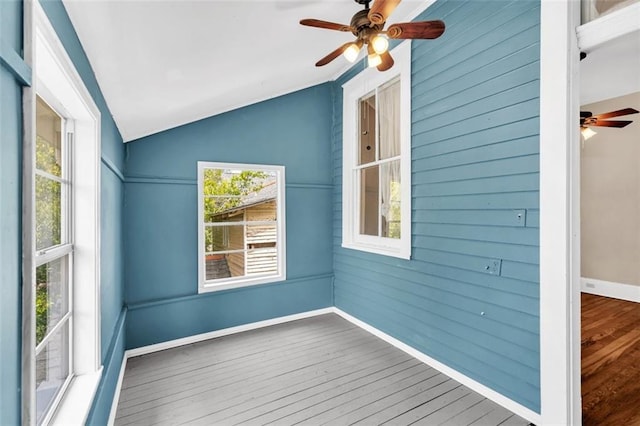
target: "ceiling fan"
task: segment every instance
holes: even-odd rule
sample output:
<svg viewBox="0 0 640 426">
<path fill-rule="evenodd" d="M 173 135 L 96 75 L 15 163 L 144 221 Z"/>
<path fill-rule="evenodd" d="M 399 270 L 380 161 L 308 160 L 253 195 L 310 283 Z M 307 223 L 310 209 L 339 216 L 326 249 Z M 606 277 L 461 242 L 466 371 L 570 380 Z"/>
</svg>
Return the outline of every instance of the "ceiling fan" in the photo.
<svg viewBox="0 0 640 426">
<path fill-rule="evenodd" d="M 624 120 L 608 120 L 606 119 L 629 115 L 640 112 L 632 108 L 626 108 L 620 110 L 594 115 L 590 112 L 586 111 L 580 111 L 580 126 L 582 134 L 586 140 L 596 134 L 590 127 L 596 126 L 601 127 L 609 127 L 622 128 L 632 123 L 632 121 Z"/>
<path fill-rule="evenodd" d="M 380 71 L 385 71 L 393 67 L 394 61 L 388 51 L 388 38 L 395 39 L 436 39 L 445 31 L 445 23 L 440 20 L 400 23 L 393 24 L 385 31 L 383 30 L 387 19 L 399 4 L 401 0 L 375 0 L 373 6 L 369 9 L 370 0 L 354 0 L 359 4 L 364 5 L 364 10 L 359 11 L 353 16 L 349 25 L 340 24 L 316 19 L 304 19 L 300 21 L 302 25 L 345 32 L 352 32 L 356 37 L 355 41 L 344 44 L 318 61 L 315 65 L 319 67 L 329 63 L 342 54 L 352 63 L 356 60 L 361 49 L 365 45 L 367 46 L 368 62 L 369 67 L 375 67 Z"/>
</svg>

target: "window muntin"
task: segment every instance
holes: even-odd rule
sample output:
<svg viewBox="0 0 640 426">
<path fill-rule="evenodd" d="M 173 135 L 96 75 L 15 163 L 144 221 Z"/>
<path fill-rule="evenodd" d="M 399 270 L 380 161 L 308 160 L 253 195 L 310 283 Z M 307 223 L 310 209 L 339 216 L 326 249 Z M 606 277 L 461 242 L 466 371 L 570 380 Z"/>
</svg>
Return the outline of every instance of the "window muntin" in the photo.
<svg viewBox="0 0 640 426">
<path fill-rule="evenodd" d="M 72 219 L 70 204 L 71 185 L 69 137 L 65 128 L 66 120 L 45 102 L 40 96 L 36 96 L 35 193 L 35 210 L 36 270 L 34 286 L 35 300 L 34 312 L 36 333 L 35 351 L 36 417 L 38 424 L 43 422 L 57 402 L 71 379 L 72 363 L 72 312 L 70 308 L 70 300 L 72 280 L 71 271 L 73 252 L 71 225 Z"/>
<path fill-rule="evenodd" d="M 410 43 L 406 42 L 394 49 L 395 66 L 382 74 L 374 69 L 366 69 L 344 85 L 343 113 L 343 247 L 410 259 L 411 249 L 411 203 L 410 82 Z"/>
<path fill-rule="evenodd" d="M 284 168 L 280 166 L 250 165 L 198 162 L 199 219 L 199 291 L 210 291 L 283 280 L 285 279 L 284 220 Z"/>
</svg>

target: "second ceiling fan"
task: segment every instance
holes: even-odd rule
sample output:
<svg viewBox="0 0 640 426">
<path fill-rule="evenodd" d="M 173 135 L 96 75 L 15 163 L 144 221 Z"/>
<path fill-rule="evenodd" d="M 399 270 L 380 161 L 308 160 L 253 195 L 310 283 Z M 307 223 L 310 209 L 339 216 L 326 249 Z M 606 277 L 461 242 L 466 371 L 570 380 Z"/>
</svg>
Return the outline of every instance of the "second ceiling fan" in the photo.
<svg viewBox="0 0 640 426">
<path fill-rule="evenodd" d="M 373 6 L 369 9 L 370 0 L 354 0 L 365 7 L 360 11 L 353 16 L 349 25 L 340 24 L 316 19 L 304 19 L 300 21 L 302 25 L 345 32 L 352 32 L 356 37 L 356 41 L 345 43 L 318 61 L 315 65 L 319 67 L 329 63 L 342 54 L 351 62 L 354 62 L 363 46 L 367 45 L 368 63 L 370 67 L 374 66 L 380 71 L 385 71 L 393 67 L 394 61 L 388 51 L 388 42 L 387 37 L 393 39 L 436 39 L 445 31 L 445 25 L 443 21 L 439 20 L 401 23 L 397 23 L 390 26 L 384 32 L 384 26 L 388 17 L 395 9 L 401 0 L 375 0 Z"/>
<path fill-rule="evenodd" d="M 611 118 L 624 116 L 638 113 L 638 111 L 632 108 L 625 108 L 623 109 L 595 115 L 588 111 L 580 111 L 580 126 L 581 132 L 585 140 L 590 138 L 597 133 L 590 128 L 592 127 L 605 127 L 622 128 L 632 123 L 630 120 L 607 120 Z"/>
</svg>

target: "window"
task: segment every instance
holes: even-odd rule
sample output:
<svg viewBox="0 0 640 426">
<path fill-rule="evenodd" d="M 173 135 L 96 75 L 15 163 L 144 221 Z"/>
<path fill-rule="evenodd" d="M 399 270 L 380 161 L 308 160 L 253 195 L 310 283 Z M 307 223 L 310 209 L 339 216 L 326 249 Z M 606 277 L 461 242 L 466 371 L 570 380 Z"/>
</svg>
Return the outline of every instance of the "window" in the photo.
<svg viewBox="0 0 640 426">
<path fill-rule="evenodd" d="M 396 62 L 394 67 L 384 73 L 372 68 L 367 69 L 343 85 L 343 247 L 409 259 L 411 254 L 411 219 L 410 96 L 410 59 L 411 45 L 406 41 L 391 52 Z"/>
<path fill-rule="evenodd" d="M 72 215 L 70 204 L 71 185 L 69 168 L 70 134 L 66 130 L 66 121 L 53 109 L 38 96 L 36 101 L 35 192 L 35 258 L 36 270 L 34 287 L 35 299 L 34 311 L 36 331 L 35 351 L 36 365 L 36 420 L 40 424 L 71 379 L 72 312 L 70 303 L 71 277 L 70 273 L 73 260 L 73 242 L 71 233 Z"/>
<path fill-rule="evenodd" d="M 198 162 L 198 183 L 199 261 L 199 293 L 285 280 L 285 229 L 284 166 L 277 166 Z"/>
<path fill-rule="evenodd" d="M 38 2 L 24 3 L 33 9 L 25 12 L 25 28 L 33 29 L 27 35 L 25 58 L 32 66 L 34 85 L 24 89 L 24 111 L 25 123 L 23 185 L 23 317 L 22 419 L 24 424 L 84 424 L 101 376 L 100 353 L 99 293 L 100 283 L 99 253 L 100 241 L 100 113 Z"/>
</svg>

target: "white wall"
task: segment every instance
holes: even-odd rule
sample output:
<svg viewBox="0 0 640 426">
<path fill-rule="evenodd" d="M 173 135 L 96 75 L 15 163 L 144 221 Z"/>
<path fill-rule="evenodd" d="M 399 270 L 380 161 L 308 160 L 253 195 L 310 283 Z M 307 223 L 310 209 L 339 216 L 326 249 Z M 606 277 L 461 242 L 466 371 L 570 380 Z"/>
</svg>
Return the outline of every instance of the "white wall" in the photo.
<svg viewBox="0 0 640 426">
<path fill-rule="evenodd" d="M 632 124 L 620 129 L 616 128 L 595 127 L 596 135 L 584 142 L 581 152 L 581 251 L 582 255 L 581 276 L 611 282 L 640 285 L 640 190 L 640 113 L 618 118 L 622 120 L 633 120 Z M 636 93 L 582 106 L 581 111 L 590 111 L 595 114 L 631 107 L 640 110 L 640 91 Z"/>
</svg>

